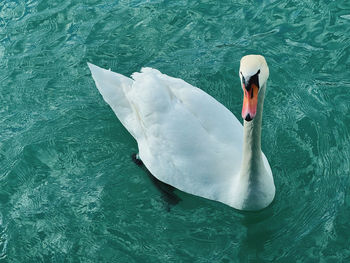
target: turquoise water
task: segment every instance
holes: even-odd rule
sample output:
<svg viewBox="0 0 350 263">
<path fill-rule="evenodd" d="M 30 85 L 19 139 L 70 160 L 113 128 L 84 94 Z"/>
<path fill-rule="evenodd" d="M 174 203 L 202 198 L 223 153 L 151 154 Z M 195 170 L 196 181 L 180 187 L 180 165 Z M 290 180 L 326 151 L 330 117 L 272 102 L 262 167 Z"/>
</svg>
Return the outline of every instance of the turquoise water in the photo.
<svg viewBox="0 0 350 263">
<path fill-rule="evenodd" d="M 79 1 L 1 0 L 0 8 L 0 262 L 284 262 L 350 262 L 350 98 L 350 2 L 346 0 L 336 1 L 317 0 L 245 1 L 124 1 L 101 0 Z M 242 96 L 238 75 L 239 59 L 249 53 L 264 54 L 271 69 L 264 109 L 262 145 L 273 170 L 277 192 L 275 200 L 269 208 L 257 213 L 242 213 L 222 204 L 176 191 L 172 199 L 167 198 L 153 183 L 146 171 L 132 163 L 130 156 L 138 147 L 99 94 L 87 68 L 86 61 L 129 75 L 143 66 L 154 67 L 169 75 L 179 77 L 207 92 L 228 107 L 236 116 L 240 116 Z"/>
</svg>

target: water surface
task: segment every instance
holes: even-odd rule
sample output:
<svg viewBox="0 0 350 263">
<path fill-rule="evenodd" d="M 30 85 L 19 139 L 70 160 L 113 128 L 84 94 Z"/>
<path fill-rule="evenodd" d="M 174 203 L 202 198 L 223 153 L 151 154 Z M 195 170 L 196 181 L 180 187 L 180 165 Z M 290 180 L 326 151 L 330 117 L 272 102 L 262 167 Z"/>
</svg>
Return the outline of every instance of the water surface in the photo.
<svg viewBox="0 0 350 263">
<path fill-rule="evenodd" d="M 319 0 L 243 1 L 169 1 L 55 0 L 3 0 L 0 4 L 0 250 L 0 262 L 282 262 L 350 262 L 350 184 L 349 180 L 350 130 L 350 2 L 346 0 L 333 1 Z M 136 143 L 119 122 L 97 91 L 86 64 L 88 60 L 100 66 L 128 75 L 144 66 L 154 67 L 169 75 L 179 77 L 209 93 L 233 112 L 236 116 L 240 116 L 242 96 L 238 75 L 239 60 L 244 54 L 263 53 L 270 67 L 270 75 L 264 110 L 262 146 L 273 170 L 277 192 L 274 204 L 258 213 L 242 213 L 222 204 L 175 191 L 181 201 L 170 205 L 144 170 L 132 163 L 130 157 L 137 149 Z"/>
</svg>

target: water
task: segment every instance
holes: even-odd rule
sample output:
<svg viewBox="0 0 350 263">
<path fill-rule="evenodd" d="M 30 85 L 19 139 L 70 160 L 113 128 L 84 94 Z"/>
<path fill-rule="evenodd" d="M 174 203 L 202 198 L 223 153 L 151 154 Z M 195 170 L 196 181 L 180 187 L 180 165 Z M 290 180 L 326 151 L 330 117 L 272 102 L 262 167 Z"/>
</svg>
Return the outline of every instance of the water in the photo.
<svg viewBox="0 0 350 263">
<path fill-rule="evenodd" d="M 350 262 L 350 184 L 349 179 L 350 135 L 350 2 L 346 0 L 332 1 L 321 0 L 241 1 L 124 1 L 100 0 L 78 1 L 2 0 L 0 6 L 0 262 L 284 262 Z M 154 67 L 169 75 L 179 77 L 207 92 L 228 107 L 236 116 L 240 116 L 242 97 L 238 76 L 239 58 L 252 52 L 265 55 L 270 68 L 270 77 L 264 110 L 262 147 L 270 162 L 274 175 L 277 191 L 276 199 L 270 207 L 258 213 L 242 213 L 222 204 L 175 191 L 179 203 L 169 203 L 144 170 L 132 163 L 130 157 L 138 148 L 98 93 L 87 67 L 86 61 L 129 75 L 143 66 Z"/>
</svg>

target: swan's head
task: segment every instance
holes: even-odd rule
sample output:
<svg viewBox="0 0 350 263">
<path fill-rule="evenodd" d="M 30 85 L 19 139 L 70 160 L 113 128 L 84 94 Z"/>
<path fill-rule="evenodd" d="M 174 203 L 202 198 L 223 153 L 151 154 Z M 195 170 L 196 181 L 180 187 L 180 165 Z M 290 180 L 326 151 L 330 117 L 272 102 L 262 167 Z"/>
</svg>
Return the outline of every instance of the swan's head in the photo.
<svg viewBox="0 0 350 263">
<path fill-rule="evenodd" d="M 267 65 L 266 61 L 264 57 L 260 55 L 248 55 L 241 58 L 240 67 L 239 73 L 241 81 L 242 88 L 244 93 L 244 97 L 242 111 L 242 117 L 247 121 L 251 121 L 255 117 L 257 109 L 258 101 L 258 94 L 261 89 L 264 88 L 269 75 L 269 69 Z"/>
</svg>

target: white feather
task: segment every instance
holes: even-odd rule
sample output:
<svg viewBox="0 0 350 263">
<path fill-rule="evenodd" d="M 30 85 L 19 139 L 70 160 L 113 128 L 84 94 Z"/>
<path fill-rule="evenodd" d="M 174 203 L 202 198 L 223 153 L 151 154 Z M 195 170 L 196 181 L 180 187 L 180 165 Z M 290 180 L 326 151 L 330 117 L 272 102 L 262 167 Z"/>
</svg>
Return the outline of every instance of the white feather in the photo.
<svg viewBox="0 0 350 263">
<path fill-rule="evenodd" d="M 131 79 L 88 63 L 97 87 L 104 99 L 111 107 L 121 122 L 137 141 L 138 145 L 140 158 L 151 173 L 160 180 L 188 193 L 219 201 L 240 209 L 237 200 L 237 181 L 240 175 L 242 160 L 243 136 L 243 127 L 234 115 L 220 103 L 206 93 L 180 79 L 167 76 L 152 68 L 143 68 L 140 73 L 134 73 Z M 265 166 L 271 172 L 267 159 L 263 156 Z"/>
</svg>

